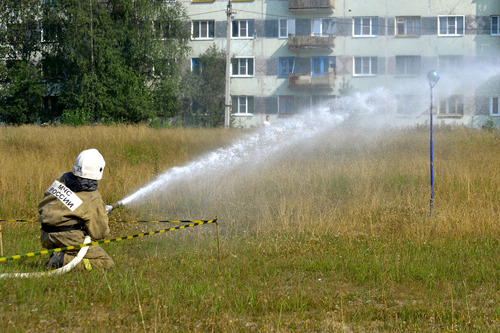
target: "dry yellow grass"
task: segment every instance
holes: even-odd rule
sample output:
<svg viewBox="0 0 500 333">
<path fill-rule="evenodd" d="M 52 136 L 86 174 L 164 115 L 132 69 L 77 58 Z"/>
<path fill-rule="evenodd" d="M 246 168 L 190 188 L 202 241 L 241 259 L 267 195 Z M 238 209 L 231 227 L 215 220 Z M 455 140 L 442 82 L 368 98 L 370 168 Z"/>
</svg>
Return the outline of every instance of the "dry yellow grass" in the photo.
<svg viewBox="0 0 500 333">
<path fill-rule="evenodd" d="M 368 132 L 342 128 L 287 147 L 259 162 L 226 169 L 220 168 L 157 190 L 156 194 L 111 212 L 111 219 L 201 219 L 219 216 L 223 253 L 219 261 L 213 225 L 107 245 L 106 249 L 117 263 L 113 270 L 76 273 L 40 280 L 1 279 L 0 326 L 1 332 L 36 331 L 208 331 L 364 332 L 463 331 L 497 332 L 499 327 L 498 240 L 500 233 L 498 210 L 500 145 L 498 134 L 462 128 L 435 128 L 436 217 L 429 217 L 429 130 L 422 128 Z M 46 188 L 58 174 L 70 170 L 79 151 L 93 147 L 101 150 L 107 162 L 104 178 L 98 185 L 107 203 L 118 201 L 174 166 L 182 166 L 249 133 L 237 130 L 152 129 L 144 126 L 48 127 L 26 126 L 0 129 L 0 218 L 36 218 L 36 207 Z M 3 223 L 6 256 L 39 249 L 37 223 Z M 46 256 L 2 263 L 5 272 L 41 270 Z M 111 224 L 112 238 L 160 228 L 158 224 Z"/>
<path fill-rule="evenodd" d="M 500 146 L 497 134 L 469 129 L 444 127 L 435 129 L 434 139 L 435 177 L 435 218 L 428 218 L 430 194 L 429 159 L 429 138 L 426 128 L 365 132 L 343 129 L 301 143 L 284 151 L 261 165 L 226 170 L 224 176 L 208 174 L 194 180 L 181 182 L 178 188 L 169 188 L 146 201 L 114 213 L 117 218 L 145 219 L 210 218 L 217 216 L 224 222 L 228 233 L 251 232 L 259 233 L 277 229 L 286 232 L 337 233 L 347 235 L 391 235 L 424 238 L 436 235 L 453 236 L 498 234 L 500 229 L 497 203 L 500 195 L 499 164 Z M 98 185 L 107 203 L 120 200 L 171 167 L 183 165 L 205 153 L 227 145 L 247 132 L 219 130 L 185 129 L 156 130 L 145 126 L 123 126 L 51 127 L 23 126 L 0 128 L 0 193 L 0 217 L 6 219 L 37 217 L 36 207 L 46 188 L 58 174 L 70 170 L 79 151 L 93 147 L 101 151 L 107 162 L 104 179 Z"/>
<path fill-rule="evenodd" d="M 63 172 L 71 171 L 77 155 L 84 149 L 97 148 L 106 158 L 105 176 L 99 183 L 99 188 L 108 202 L 121 199 L 123 195 L 153 178 L 155 174 L 178 163 L 184 163 L 201 152 L 214 148 L 223 143 L 220 133 L 208 130 L 176 129 L 161 131 L 144 126 L 112 126 L 56 127 L 23 126 L 19 127 L 0 127 L 0 191 L 2 195 L 0 201 L 0 217 L 5 218 L 23 218 L 37 216 L 36 206 L 42 197 L 45 190 L 53 179 Z"/>
<path fill-rule="evenodd" d="M 458 128 L 451 130 L 444 128 L 435 135 L 435 218 L 425 217 L 430 211 L 429 139 L 426 130 L 407 130 L 368 134 L 341 131 L 329 134 L 313 142 L 306 142 L 286 153 L 273 163 L 262 165 L 253 170 L 238 170 L 212 185 L 209 181 L 202 185 L 198 182 L 190 189 L 171 197 L 163 202 L 166 214 L 173 214 L 177 211 L 194 216 L 218 216 L 225 221 L 232 235 L 242 231 L 255 232 L 310 232 L 318 234 L 369 235 L 407 237 L 423 239 L 435 236 L 491 235 L 499 232 L 497 201 L 500 193 L 500 184 L 498 178 L 498 152 L 500 148 L 496 134 Z M 181 208 L 184 202 L 190 202 L 189 206 Z"/>
</svg>

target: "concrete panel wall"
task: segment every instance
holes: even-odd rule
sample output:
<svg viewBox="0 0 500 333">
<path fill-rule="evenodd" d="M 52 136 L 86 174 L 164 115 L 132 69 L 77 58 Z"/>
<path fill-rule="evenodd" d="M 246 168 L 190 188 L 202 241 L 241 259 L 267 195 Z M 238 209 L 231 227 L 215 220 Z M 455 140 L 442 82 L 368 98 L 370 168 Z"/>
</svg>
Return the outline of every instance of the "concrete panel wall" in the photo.
<svg viewBox="0 0 500 333">
<path fill-rule="evenodd" d="M 231 39 L 231 56 L 255 56 L 255 76 L 251 78 L 231 78 L 231 95 L 236 96 L 241 95 L 254 96 L 254 105 L 258 112 L 276 112 L 278 95 L 293 95 L 297 104 L 303 107 L 315 92 L 305 89 L 289 89 L 287 78 L 279 77 L 279 57 L 295 57 L 295 73 L 311 73 L 311 57 L 322 56 L 335 56 L 336 78 L 336 88 L 325 94 L 338 95 L 341 81 L 347 82 L 354 91 L 365 91 L 383 87 L 389 90 L 406 89 L 425 95 L 429 86 L 424 75 L 431 69 L 439 69 L 439 56 L 462 55 L 464 66 L 484 63 L 494 66 L 500 66 L 500 37 L 490 35 L 490 15 L 500 15 L 500 0 L 457 1 L 453 0 L 349 0 L 335 1 L 335 9 L 330 12 L 293 12 L 288 9 L 288 0 L 257 0 L 233 3 L 234 19 L 254 19 L 255 39 Z M 190 15 L 196 20 L 215 20 L 215 36 L 214 40 L 192 41 L 192 57 L 196 57 L 213 44 L 222 49 L 226 48 L 226 1 L 217 0 L 211 3 L 194 3 L 183 1 Z M 334 49 L 289 49 L 287 38 L 278 38 L 279 29 L 278 18 L 295 19 L 295 34 L 300 35 L 311 35 L 312 19 L 323 18 L 323 33 L 335 35 Z M 465 36 L 438 36 L 438 15 L 465 15 Z M 419 56 L 421 61 L 418 76 L 401 78 L 395 75 L 395 56 Z M 421 28 L 420 35 L 409 37 L 395 36 L 397 16 L 420 16 Z M 378 28 L 376 37 L 353 37 L 353 17 L 376 17 Z M 378 73 L 375 77 L 353 76 L 353 57 L 377 57 Z M 439 83 L 443 85 L 448 81 L 444 76 Z M 485 103 L 477 104 L 484 108 Z"/>
</svg>

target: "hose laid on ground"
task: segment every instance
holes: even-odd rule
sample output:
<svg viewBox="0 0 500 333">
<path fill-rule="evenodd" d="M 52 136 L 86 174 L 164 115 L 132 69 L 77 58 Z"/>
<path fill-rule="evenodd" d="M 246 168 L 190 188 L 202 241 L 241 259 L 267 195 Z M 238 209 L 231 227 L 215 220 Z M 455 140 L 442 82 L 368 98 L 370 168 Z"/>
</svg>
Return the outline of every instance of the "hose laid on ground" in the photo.
<svg viewBox="0 0 500 333">
<path fill-rule="evenodd" d="M 0 278 L 21 278 L 40 277 L 45 276 L 58 275 L 66 273 L 70 271 L 76 267 L 82 260 L 86 254 L 89 248 L 88 246 L 80 248 L 80 249 L 76 257 L 71 260 L 68 264 L 64 266 L 54 270 L 45 272 L 19 273 L 6 273 L 0 274 Z M 86 236 L 84 240 L 84 244 L 90 244 L 91 240 L 90 236 Z"/>
<path fill-rule="evenodd" d="M 58 275 L 66 273 L 70 271 L 76 267 L 83 259 L 87 252 L 89 248 L 88 246 L 80 248 L 77 256 L 66 265 L 57 269 L 51 271 L 43 272 L 19 273 L 6 273 L 0 274 L 0 278 L 21 278 L 40 277 L 45 276 Z M 108 214 L 113 210 L 123 205 L 123 201 L 118 201 L 110 205 L 106 205 L 106 210 Z M 83 243 L 88 245 L 91 241 L 90 236 L 86 236 Z"/>
</svg>

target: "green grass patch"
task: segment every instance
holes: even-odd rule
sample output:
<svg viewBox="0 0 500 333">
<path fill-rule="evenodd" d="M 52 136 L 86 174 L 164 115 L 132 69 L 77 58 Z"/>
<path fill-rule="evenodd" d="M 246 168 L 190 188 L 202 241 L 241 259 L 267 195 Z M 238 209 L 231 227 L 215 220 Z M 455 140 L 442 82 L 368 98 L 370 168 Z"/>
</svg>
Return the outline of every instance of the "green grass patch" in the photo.
<svg viewBox="0 0 500 333">
<path fill-rule="evenodd" d="M 447 331 L 496 331 L 499 327 L 499 244 L 496 238 L 449 238 L 421 241 L 409 239 L 393 239 L 369 236 L 347 237 L 332 235 L 313 236 L 306 233 L 301 234 L 223 239 L 222 258 L 218 260 L 214 230 L 188 234 L 180 231 L 105 245 L 105 249 L 116 259 L 116 268 L 109 271 L 76 272 L 50 278 L 1 280 L 0 329 L 4 332 L 47 330 L 62 331 L 85 327 L 85 331 L 155 331 L 277 331 L 341 331 L 345 328 L 355 331 Z M 43 260 L 39 257 L 2 264 L 2 271 L 42 270 Z M 32 237 L 34 227 L 24 223 L 16 232 Z M 25 240 L 17 249 L 34 245 Z"/>
</svg>

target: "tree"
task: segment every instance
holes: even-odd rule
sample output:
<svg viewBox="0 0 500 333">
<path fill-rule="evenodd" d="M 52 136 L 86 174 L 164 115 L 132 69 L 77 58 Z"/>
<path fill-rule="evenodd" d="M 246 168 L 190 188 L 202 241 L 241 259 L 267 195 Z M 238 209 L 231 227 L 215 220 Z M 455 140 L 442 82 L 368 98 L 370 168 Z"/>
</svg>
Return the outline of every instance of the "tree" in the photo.
<svg viewBox="0 0 500 333">
<path fill-rule="evenodd" d="M 0 3 L 0 59 L 4 60 L 0 62 L 0 120 L 12 124 L 22 124 L 36 121 L 41 113 L 41 103 L 42 97 L 45 93 L 45 88 L 41 80 L 41 67 L 37 57 L 40 52 L 40 30 L 38 21 L 41 14 L 38 0 L 23 0 L 25 1 L 5 0 Z"/>
<path fill-rule="evenodd" d="M 45 0 L 2 0 L 0 4 L 0 60 L 0 120 L 15 123 L 52 120 L 58 118 L 67 123 L 78 124 L 99 121 L 141 122 L 159 114 L 169 116 L 179 113 L 178 99 L 180 78 L 180 65 L 188 54 L 190 33 L 186 12 L 181 3 L 162 0 Z M 42 108 L 42 96 L 45 104 L 52 107 Z"/>
<path fill-rule="evenodd" d="M 188 52 L 189 28 L 183 23 L 186 18 L 185 10 L 180 3 L 152 0 L 110 0 L 106 2 L 95 0 L 82 1 L 78 0 L 65 0 L 44 7 L 44 25 L 47 31 L 53 32 L 53 44 L 44 50 L 44 59 L 51 59 L 60 67 L 56 70 L 61 74 L 52 81 L 52 86 L 60 86 L 60 101 L 66 108 L 62 116 L 63 120 L 77 124 L 95 120 L 112 121 L 139 122 L 158 114 L 175 113 L 178 108 L 175 102 L 178 96 L 179 72 L 179 65 Z"/>
<path fill-rule="evenodd" d="M 37 121 L 41 112 L 41 103 L 42 97 L 45 93 L 45 89 L 40 83 L 39 70 L 25 61 L 17 61 L 11 66 L 7 66 L 7 78 L 2 83 L 3 87 L 2 92 L 3 102 L 0 111 L 0 119 L 4 122 L 11 124 L 19 124 L 32 123 Z"/>
<path fill-rule="evenodd" d="M 196 125 L 210 127 L 215 127 L 224 126 L 225 100 L 225 77 L 226 55 L 224 50 L 219 50 L 214 43 L 207 51 L 198 58 L 200 62 L 199 67 L 194 66 L 193 71 L 184 76 L 182 85 L 185 103 L 185 108 L 188 113 L 184 115 L 185 120 L 190 121 Z"/>
<path fill-rule="evenodd" d="M 143 35 L 149 34 L 150 22 L 152 17 L 154 22 L 153 29 L 153 38 L 145 38 L 141 35 L 139 39 L 142 57 L 137 60 L 143 63 L 147 63 L 146 72 L 150 73 L 147 78 L 152 93 L 153 107 L 160 114 L 167 117 L 177 116 L 180 112 L 179 99 L 179 87 L 182 77 L 181 65 L 189 54 L 190 50 L 188 44 L 190 40 L 191 34 L 190 22 L 184 7 L 180 3 L 169 1 L 167 2 L 159 0 L 153 1 L 141 0 L 143 16 L 150 18 L 143 20 L 142 27 L 143 25 Z M 151 67 L 155 70 L 150 72 Z M 146 62 L 150 59 L 150 63 Z"/>
</svg>

